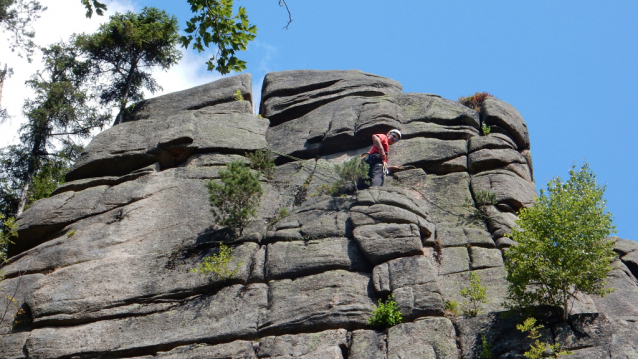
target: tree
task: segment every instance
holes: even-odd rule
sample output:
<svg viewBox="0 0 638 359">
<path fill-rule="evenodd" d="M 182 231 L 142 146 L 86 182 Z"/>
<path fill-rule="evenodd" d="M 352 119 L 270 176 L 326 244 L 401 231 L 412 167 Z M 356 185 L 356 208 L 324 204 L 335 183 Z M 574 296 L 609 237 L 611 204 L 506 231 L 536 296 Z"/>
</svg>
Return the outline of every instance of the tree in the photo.
<svg viewBox="0 0 638 359">
<path fill-rule="evenodd" d="M 37 0 L 0 0 L 0 28 L 5 32 L 9 32 L 12 39 L 10 46 L 11 51 L 22 50 L 30 63 L 35 47 L 35 44 L 32 39 L 36 35 L 31 26 L 32 23 L 40 17 L 41 12 L 45 11 L 46 7 L 42 6 Z"/>
<path fill-rule="evenodd" d="M 613 290 L 605 288 L 605 277 L 611 269 L 610 263 L 617 258 L 613 248 L 614 243 L 604 238 L 615 232 L 612 222 L 612 215 L 607 211 L 603 197 L 605 187 L 597 185 L 595 177 L 587 163 L 579 170 L 572 166 L 569 180 L 565 183 L 558 177 L 551 180 L 532 206 L 520 211 L 518 223 L 521 229 L 513 231 L 510 237 L 519 243 L 507 249 L 505 266 L 508 272 L 507 277 L 509 284 L 507 297 L 511 306 L 529 307 L 535 305 L 546 305 L 562 309 L 562 319 L 566 322 L 577 293 L 603 296 Z"/>
<path fill-rule="evenodd" d="M 257 27 L 249 23 L 247 12 L 244 7 L 239 7 L 236 16 L 233 10 L 233 0 L 187 0 L 194 15 L 187 23 L 186 36 L 181 36 L 180 41 L 183 47 L 187 48 L 192 44 L 192 48 L 201 52 L 212 44 L 217 47 L 217 53 L 206 62 L 209 71 L 217 71 L 224 75 L 234 71 L 243 71 L 246 67 L 246 62 L 237 58 L 236 52 L 246 50 L 248 42 L 254 40 L 257 32 Z M 94 8 L 98 15 L 102 15 L 102 10 L 106 10 L 106 6 L 96 0 L 81 0 L 87 11 L 86 16 L 91 17 Z M 288 28 L 293 19 L 289 8 L 285 0 L 278 0 L 279 7 L 285 7 L 288 14 L 288 22 L 284 28 Z"/>
<path fill-rule="evenodd" d="M 248 42 L 254 40 L 257 30 L 256 26 L 250 24 L 244 7 L 239 7 L 237 15 L 233 15 L 233 0 L 187 0 L 191 6 L 191 10 L 195 15 L 187 24 L 185 31 L 188 35 L 181 37 L 181 43 L 186 48 L 193 42 L 193 49 L 201 52 L 212 43 L 218 47 L 217 54 L 207 61 L 209 71 L 216 70 L 222 74 L 227 74 L 233 71 L 243 71 L 246 67 L 246 62 L 238 59 L 235 55 L 236 51 L 246 50 Z"/>
<path fill-rule="evenodd" d="M 248 224 L 249 218 L 255 216 L 263 191 L 259 178 L 259 173 L 251 171 L 250 167 L 245 163 L 238 161 L 233 161 L 227 165 L 227 169 L 220 172 L 220 175 L 222 184 L 210 181 L 206 183 L 209 194 L 209 200 L 216 218 L 218 224 L 228 227 L 241 236 L 246 225 Z"/>
<path fill-rule="evenodd" d="M 0 265 L 5 264 L 8 247 L 12 242 L 11 239 L 17 236 L 17 227 L 13 218 L 6 219 L 4 215 L 0 212 Z M 1 272 L 0 274 L 0 282 L 2 279 Z"/>
<path fill-rule="evenodd" d="M 115 124 L 121 123 L 124 115 L 127 103 L 131 101 L 137 102 L 143 99 L 143 88 L 153 93 L 161 88 L 152 77 L 150 71 L 155 68 L 167 69 L 178 62 L 182 55 L 176 48 L 179 39 L 177 18 L 153 7 L 145 8 L 138 14 L 131 12 L 111 16 L 109 22 L 101 25 L 99 30 L 92 35 L 82 34 L 76 37 L 74 42 L 88 59 L 92 66 L 92 70 L 96 77 L 106 80 L 106 84 L 100 88 L 100 102 L 105 105 L 116 103 L 119 108 Z"/>
<path fill-rule="evenodd" d="M 90 67 L 88 63 L 78 60 L 78 54 L 76 49 L 64 43 L 59 43 L 42 50 L 44 55 L 44 70 L 36 73 L 27 83 L 37 94 L 34 100 L 26 99 L 23 112 L 27 120 L 20 129 L 21 144 L 3 150 L 0 162 L 3 169 L 2 182 L 4 183 L 3 196 L 6 200 L 3 206 L 7 212 L 15 211 L 9 215 L 19 216 L 26 207 L 35 192 L 31 190 L 31 184 L 36 176 L 51 177 L 54 170 L 68 167 L 68 162 L 75 159 L 82 149 L 76 140 L 89 138 L 93 130 L 97 128 L 101 129 L 110 119 L 110 115 L 93 106 L 88 79 Z M 15 206 L 15 195 L 19 198 Z"/>
<path fill-rule="evenodd" d="M 487 303 L 487 287 L 482 286 L 480 275 L 470 271 L 469 276 L 469 286 L 461 289 L 460 295 L 469 300 L 463 303 L 463 311 L 464 315 L 472 317 L 479 315 L 482 311 L 482 304 Z"/>
<path fill-rule="evenodd" d="M 81 0 L 82 4 L 85 6 L 86 10 L 86 16 L 87 18 L 91 18 L 93 14 L 94 10 L 99 16 L 102 16 L 107 9 L 106 5 L 96 0 Z"/>
</svg>

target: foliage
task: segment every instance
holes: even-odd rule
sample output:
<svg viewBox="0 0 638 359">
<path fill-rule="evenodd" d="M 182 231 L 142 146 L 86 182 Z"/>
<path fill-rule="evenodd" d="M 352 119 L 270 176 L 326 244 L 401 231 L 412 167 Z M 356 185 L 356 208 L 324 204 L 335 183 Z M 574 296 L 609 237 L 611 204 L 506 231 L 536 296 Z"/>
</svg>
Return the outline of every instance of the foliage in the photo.
<svg viewBox="0 0 638 359">
<path fill-rule="evenodd" d="M 462 304 L 464 316 L 475 316 L 481 313 L 482 311 L 481 307 L 483 303 L 487 303 L 487 288 L 481 284 L 481 276 L 473 272 L 469 272 L 469 287 L 461 288 L 460 295 L 468 300 Z"/>
<path fill-rule="evenodd" d="M 562 319 L 566 321 L 577 292 L 602 296 L 614 290 L 605 288 L 605 277 L 611 269 L 610 263 L 618 257 L 613 250 L 613 242 L 605 239 L 611 232 L 615 232 L 611 215 L 606 209 L 603 197 L 604 187 L 597 184 L 589 165 L 585 163 L 579 171 L 572 167 L 569 180 L 565 183 L 558 177 L 549 181 L 547 190 L 543 190 L 532 207 L 520 210 L 518 224 L 521 230 L 514 230 L 510 236 L 519 245 L 508 248 L 505 264 L 507 271 L 509 307 L 527 307 L 535 305 L 547 305 L 562 309 Z"/>
<path fill-rule="evenodd" d="M 280 207 L 278 213 L 272 218 L 268 221 L 268 227 L 267 225 L 268 230 L 271 230 L 275 225 L 277 223 L 290 215 L 289 211 L 284 207 Z"/>
<path fill-rule="evenodd" d="M 560 351 L 560 343 L 548 344 L 537 339 L 541 336 L 539 330 L 543 328 L 543 325 L 536 325 L 536 318 L 530 317 L 525 320 L 523 324 L 517 324 L 517 328 L 519 331 L 528 333 L 527 337 L 536 341 L 531 345 L 530 350 L 522 354 L 529 359 L 542 359 L 546 357 L 545 352 L 551 352 L 551 356 L 555 358 L 564 355 L 570 355 L 574 353 L 566 351 Z"/>
<path fill-rule="evenodd" d="M 444 309 L 446 313 L 451 315 L 456 316 L 460 315 L 460 309 L 459 304 L 457 301 L 453 300 L 447 300 L 444 305 Z"/>
<path fill-rule="evenodd" d="M 88 59 L 95 80 L 103 79 L 105 84 L 99 87 L 100 100 L 103 105 L 116 104 L 119 108 L 115 123 L 122 122 L 126 106 L 131 101 L 137 102 L 143 99 L 144 88 L 152 93 L 162 89 L 150 73 L 157 68 L 165 70 L 178 62 L 181 58 L 181 53 L 177 48 L 179 37 L 178 32 L 179 28 L 177 20 L 174 16 L 170 16 L 164 11 L 152 7 L 145 8 L 138 14 L 131 12 L 123 14 L 117 13 L 110 17 L 109 22 L 102 24 L 97 32 L 90 35 L 82 34 L 75 37 L 74 43 Z"/>
<path fill-rule="evenodd" d="M 0 227 L 0 264 L 4 263 L 6 260 L 8 246 L 13 243 L 11 239 L 17 237 L 17 226 L 13 217 L 5 219 L 4 214 L 0 213 L 0 223 L 2 223 L 2 227 Z"/>
<path fill-rule="evenodd" d="M 466 198 L 466 202 L 464 206 L 470 210 L 472 218 L 476 220 L 485 220 L 489 219 L 488 209 L 487 205 L 494 205 L 498 203 L 496 199 L 496 194 L 492 192 L 482 190 L 478 190 L 474 195 L 474 201 L 471 197 Z"/>
<path fill-rule="evenodd" d="M 203 262 L 196 268 L 191 269 L 191 272 L 196 273 L 207 275 L 215 274 L 221 280 L 225 281 L 233 277 L 237 272 L 243 263 L 238 263 L 234 269 L 229 269 L 229 264 L 234 258 L 233 249 L 222 243 L 220 245 L 218 253 L 205 257 Z"/>
<path fill-rule="evenodd" d="M 107 8 L 105 4 L 101 3 L 97 0 L 81 0 L 82 4 L 85 6 L 86 10 L 86 16 L 87 18 L 91 18 L 93 14 L 94 10 L 97 14 L 97 15 L 102 16 L 106 10 Z"/>
<path fill-rule="evenodd" d="M 233 96 L 235 101 L 242 102 L 244 101 L 244 98 L 241 92 L 242 91 L 238 89 L 234 94 L 234 96 Z"/>
<path fill-rule="evenodd" d="M 192 48 L 201 53 L 212 43 L 217 47 L 217 53 L 207 61 L 209 72 L 214 70 L 226 75 L 232 71 L 238 72 L 246 69 L 246 62 L 238 59 L 235 55 L 236 51 L 246 50 L 248 42 L 254 40 L 257 30 L 256 26 L 250 24 L 244 7 L 239 7 L 237 14 L 233 16 L 233 0 L 187 0 L 191 6 L 191 10 L 195 15 L 188 21 L 185 31 L 188 35 L 180 37 L 181 44 L 187 49 L 192 42 Z"/>
<path fill-rule="evenodd" d="M 56 158 L 56 159 L 49 161 L 41 166 L 32 179 L 32 183 L 29 189 L 29 198 L 27 203 L 25 209 L 29 208 L 31 204 L 40 199 L 48 198 L 55 189 L 65 182 L 65 175 L 70 170 L 71 164 L 70 160 Z"/>
<path fill-rule="evenodd" d="M 481 190 L 480 190 L 475 193 L 475 201 L 478 206 L 490 205 L 494 205 L 497 204 L 496 195 L 495 193 L 487 191 Z"/>
<path fill-rule="evenodd" d="M 375 327 L 386 328 L 402 323 L 402 316 L 392 294 L 384 301 L 381 299 L 378 300 L 378 304 L 375 308 L 372 313 L 372 317 L 368 318 L 368 324 L 369 324 Z"/>
<path fill-rule="evenodd" d="M 340 195 L 343 191 L 343 183 L 340 181 L 336 181 L 329 185 L 325 184 L 321 184 L 317 189 L 317 193 L 315 193 L 311 194 L 311 197 L 318 195 L 326 194 L 335 197 Z"/>
<path fill-rule="evenodd" d="M 91 137 L 93 129 L 101 129 L 111 117 L 93 104 L 93 99 L 90 95 L 89 66 L 86 62 L 78 60 L 79 55 L 76 48 L 62 42 L 43 49 L 44 69 L 33 75 L 26 84 L 34 90 L 36 97 L 25 101 L 23 112 L 27 120 L 20 129 L 21 144 L 4 148 L 0 162 L 3 171 L 0 177 L 3 187 L 0 191 L 2 212 L 6 215 L 19 216 L 30 202 L 49 194 L 51 189 L 46 189 L 46 185 L 62 178 L 71 161 L 79 155 L 81 148 L 75 141 Z M 33 185 L 37 186 L 35 191 L 31 189 Z"/>
<path fill-rule="evenodd" d="M 491 126 L 487 125 L 486 123 L 482 123 L 481 125 L 481 129 L 482 135 L 487 136 L 491 133 Z"/>
<path fill-rule="evenodd" d="M 67 238 L 70 238 L 76 234 L 76 230 L 72 230 L 67 233 Z"/>
<path fill-rule="evenodd" d="M 29 154 L 25 147 L 17 145 L 18 146 L 10 146 L 0 151 L 0 212 L 7 217 L 15 216 L 17 212 L 28 169 L 28 163 Z M 36 201 L 43 198 L 48 198 L 53 191 L 61 184 L 64 183 L 64 177 L 70 166 L 70 159 L 56 157 L 59 153 L 54 153 L 51 155 L 37 159 L 37 169 L 32 178 L 27 190 L 26 201 L 24 208 L 26 210 Z"/>
<path fill-rule="evenodd" d="M 339 175 L 339 179 L 329 185 L 323 184 L 317 188 L 318 192 L 317 194 L 327 194 L 333 196 L 338 196 L 349 192 L 345 187 L 349 187 L 356 191 L 359 181 L 364 181 L 369 184 L 369 165 L 359 157 L 354 157 L 349 160 L 341 164 L 335 164 L 334 167 L 335 172 Z"/>
<path fill-rule="evenodd" d="M 0 28 L 4 32 L 10 33 L 11 40 L 9 46 L 11 51 L 21 50 L 24 54 L 29 62 L 31 62 L 31 57 L 36 47 L 33 41 L 35 34 L 32 27 L 32 23 L 39 18 L 41 13 L 47 9 L 36 0 L 0 0 Z M 18 54 L 22 57 L 22 52 Z"/>
<path fill-rule="evenodd" d="M 339 175 L 341 183 L 344 184 L 351 183 L 356 187 L 359 181 L 363 180 L 367 182 L 369 179 L 369 166 L 367 162 L 363 161 L 358 157 L 354 157 L 349 160 L 341 164 L 335 164 L 334 166 L 335 172 Z"/>
<path fill-rule="evenodd" d="M 485 333 L 481 333 L 481 347 L 480 358 L 485 359 L 492 359 L 492 355 L 491 350 L 493 346 L 492 345 L 488 343 L 487 337 Z"/>
<path fill-rule="evenodd" d="M 479 111 L 485 99 L 489 97 L 493 97 L 494 96 L 486 92 L 476 92 L 475 94 L 465 97 L 462 96 L 458 98 L 458 102 L 465 106 L 475 110 L 475 111 Z"/>
<path fill-rule="evenodd" d="M 263 190 L 259 181 L 259 175 L 251 170 L 246 164 L 239 161 L 235 161 L 228 164 L 226 170 L 220 172 L 221 184 L 207 180 L 207 186 L 209 194 L 209 201 L 212 207 L 218 224 L 225 226 L 236 232 L 241 236 L 246 225 L 251 217 L 256 215 L 256 211 L 263 193 Z"/>
<path fill-rule="evenodd" d="M 255 170 L 260 170 L 266 178 L 270 180 L 273 178 L 275 165 L 273 157 L 272 151 L 268 150 L 257 150 L 252 153 L 248 153 L 247 156 L 251 163 L 251 168 Z"/>
</svg>

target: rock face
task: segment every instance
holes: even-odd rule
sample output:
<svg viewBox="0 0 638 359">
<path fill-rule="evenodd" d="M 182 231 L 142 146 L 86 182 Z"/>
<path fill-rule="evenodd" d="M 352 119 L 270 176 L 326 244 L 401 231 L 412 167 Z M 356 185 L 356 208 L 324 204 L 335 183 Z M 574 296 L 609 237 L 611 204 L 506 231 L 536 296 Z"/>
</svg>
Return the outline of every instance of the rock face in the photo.
<svg viewBox="0 0 638 359">
<path fill-rule="evenodd" d="M 514 243 L 504 236 L 516 226 L 516 212 L 534 202 L 535 190 L 527 125 L 511 105 L 490 97 L 479 112 L 435 95 L 404 93 L 397 81 L 357 71 L 305 71 L 272 72 L 265 77 L 259 116 L 252 114 L 251 75 L 238 76 L 138 103 L 122 123 L 103 132 L 91 142 L 67 176 L 67 182 L 46 199 L 38 201 L 19 218 L 19 240 L 10 249 L 11 259 L 2 269 L 7 278 L 0 283 L 0 315 L 0 358 L 304 358 L 308 359 L 479 358 L 484 334 L 494 358 L 519 358 L 529 341 L 515 330 L 515 320 L 499 317 L 506 288 L 502 251 Z M 581 298 L 569 323 L 555 323 L 542 334 L 550 340 L 560 340 L 578 358 L 629 358 L 638 354 L 638 281 L 638 244 L 621 239 L 615 248 L 620 255 L 608 280 L 617 291 L 603 298 Z M 207 256 L 215 253 L 224 238 L 211 213 L 204 181 L 217 179 L 227 163 L 236 160 L 247 161 L 247 153 L 264 147 L 275 151 L 277 166 L 271 179 L 262 178 L 264 193 L 257 216 L 241 237 L 230 241 L 234 257 L 229 266 L 238 270 L 227 280 L 191 272 Z M 409 168 L 387 177 L 385 186 L 335 198 L 321 194 L 321 188 L 338 178 L 333 166 L 368 150 L 372 134 L 399 127 L 405 137 L 390 150 L 390 164 Z M 459 293 L 473 271 L 489 289 L 485 313 L 475 318 L 450 317 L 445 311 L 446 300 L 463 301 Z M 386 330 L 372 327 L 367 321 L 379 300 L 393 294 L 405 322 Z M 492 126 L 492 135 L 480 136 L 481 123 Z M 283 207 L 291 214 L 283 219 L 276 216 Z M 238 89 L 244 101 L 234 99 Z"/>
</svg>

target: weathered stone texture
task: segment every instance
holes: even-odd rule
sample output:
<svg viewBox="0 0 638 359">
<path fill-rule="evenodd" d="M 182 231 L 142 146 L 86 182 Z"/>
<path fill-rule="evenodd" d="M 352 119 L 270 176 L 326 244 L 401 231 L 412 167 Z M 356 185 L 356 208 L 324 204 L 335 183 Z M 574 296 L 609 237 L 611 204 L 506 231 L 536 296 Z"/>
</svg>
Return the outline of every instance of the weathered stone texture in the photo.
<svg viewBox="0 0 638 359">
<path fill-rule="evenodd" d="M 202 109 L 221 114 L 236 113 L 252 114 L 252 82 L 250 73 L 224 78 L 217 81 L 192 88 L 142 101 L 134 105 L 125 116 L 123 122 L 151 119 L 164 119 L 181 112 L 192 111 Z M 241 93 L 244 100 L 239 102 L 235 97 L 237 90 Z"/>
<path fill-rule="evenodd" d="M 8 277 L 0 285 L 6 315 L 0 326 L 0 358 L 78 358 L 253 359 L 262 358 L 347 359 L 477 358 L 483 332 L 495 358 L 518 358 L 531 342 L 515 329 L 517 318 L 500 318 L 507 287 L 502 250 L 517 243 L 504 236 L 516 227 L 517 211 L 532 204 L 535 192 L 529 136 L 524 120 L 511 105 L 489 98 L 479 112 L 432 94 L 402 93 L 401 85 L 393 80 L 357 71 L 298 70 L 267 74 L 262 91 L 261 118 L 252 114 L 251 78 L 248 73 L 136 104 L 124 122 L 94 137 L 61 186 L 48 198 L 34 203 L 19 219 L 19 236 L 2 271 Z M 629 357 L 638 351 L 638 327 L 638 245 L 628 240 L 617 240 L 614 247 L 619 256 L 606 282 L 616 290 L 604 298 L 581 295 L 567 325 L 547 316 L 541 339 L 566 343 L 576 358 Z M 267 148 L 277 152 L 273 178 L 260 177 L 264 193 L 256 217 L 238 238 L 232 236 L 215 222 L 204 183 L 220 179 L 220 173 L 232 160 L 249 163 L 247 152 Z M 334 166 L 368 151 L 372 134 L 400 128 L 404 138 L 390 149 L 390 164 L 407 166 L 387 176 L 385 186 L 332 197 L 321 191 L 339 178 Z M 445 301 L 465 302 L 459 291 L 468 285 L 470 272 L 479 274 L 489 299 L 478 317 L 446 318 Z M 234 251 L 228 268 L 238 270 L 227 279 L 191 272 L 208 256 L 217 253 L 223 241 Z M 378 301 L 393 295 L 404 322 L 386 330 L 367 324 Z M 481 123 L 493 127 L 490 136 L 481 136 Z M 277 216 L 282 207 L 290 214 L 284 218 Z M 238 89 L 245 101 L 234 99 Z"/>
</svg>

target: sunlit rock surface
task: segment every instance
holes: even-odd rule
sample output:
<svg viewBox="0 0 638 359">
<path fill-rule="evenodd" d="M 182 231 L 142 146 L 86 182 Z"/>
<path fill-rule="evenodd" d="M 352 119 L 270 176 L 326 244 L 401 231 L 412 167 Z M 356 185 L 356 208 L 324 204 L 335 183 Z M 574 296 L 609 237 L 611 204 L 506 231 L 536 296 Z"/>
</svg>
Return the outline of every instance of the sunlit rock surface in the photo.
<svg viewBox="0 0 638 359">
<path fill-rule="evenodd" d="M 529 341 L 514 328 L 518 318 L 502 316 L 506 284 L 502 252 L 515 243 L 505 236 L 515 225 L 517 211 L 532 204 L 536 194 L 527 126 L 518 111 L 505 102 L 489 97 L 479 112 L 432 94 L 403 93 L 399 82 L 359 71 L 301 71 L 269 73 L 264 80 L 259 115 L 253 114 L 251 76 L 245 74 L 138 103 L 124 121 L 95 137 L 67 176 L 67 181 L 49 198 L 36 202 L 19 219 L 19 238 L 10 251 L 11 259 L 2 269 L 7 278 L 1 284 L 0 313 L 7 310 L 0 324 L 0 358 L 292 358 L 341 359 L 478 358 L 483 334 L 492 348 L 493 358 L 519 358 Z M 578 358 L 630 358 L 638 355 L 638 244 L 622 239 L 615 245 L 619 256 L 607 281 L 616 291 L 604 298 L 580 297 L 570 323 L 553 322 L 542 334 L 547 340 L 558 339 Z M 245 154 L 264 147 L 275 151 L 277 166 L 272 179 L 261 178 L 264 194 L 257 217 L 232 244 L 236 272 L 226 281 L 191 272 L 207 255 L 215 253 L 223 237 L 210 210 L 205 180 L 216 180 L 226 164 L 235 160 L 248 161 Z M 398 127 L 405 137 L 390 150 L 390 164 L 406 167 L 386 178 L 386 185 L 337 198 L 321 194 L 320 187 L 338 179 L 333 166 L 369 150 L 373 133 L 382 133 Z M 478 273 L 489 292 L 484 314 L 472 319 L 445 314 L 445 301 L 462 301 L 459 291 L 467 285 L 470 272 Z M 377 300 L 393 294 L 405 322 L 384 331 L 367 324 Z M 482 123 L 493 127 L 490 136 L 480 136 Z M 286 208 L 290 216 L 274 221 L 280 208 Z M 494 204 L 480 200 L 493 193 Z M 244 101 L 234 98 L 238 89 Z"/>
</svg>

